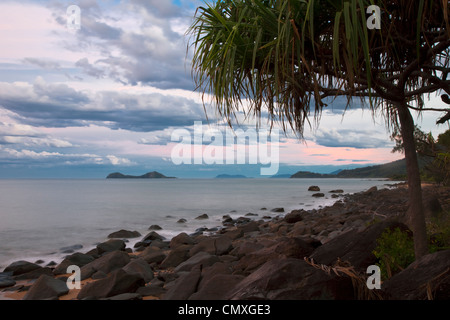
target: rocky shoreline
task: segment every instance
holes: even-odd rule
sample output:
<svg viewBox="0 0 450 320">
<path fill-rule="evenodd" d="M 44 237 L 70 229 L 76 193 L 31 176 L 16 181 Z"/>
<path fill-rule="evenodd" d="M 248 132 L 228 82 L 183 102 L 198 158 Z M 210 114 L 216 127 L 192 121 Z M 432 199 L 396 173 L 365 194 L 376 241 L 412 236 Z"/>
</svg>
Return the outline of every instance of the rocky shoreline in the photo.
<svg viewBox="0 0 450 320">
<path fill-rule="evenodd" d="M 312 210 L 295 210 L 285 214 L 278 208 L 280 215 L 274 218 L 266 217 L 261 218 L 244 216 L 234 220 L 225 214 L 221 226 L 216 232 L 206 235 L 200 230 L 194 234 L 181 233 L 168 241 L 158 233 L 157 226 L 152 226 L 144 237 L 136 231 L 121 230 L 109 235 L 109 241 L 98 244 L 96 248 L 86 253 L 74 252 L 57 265 L 41 267 L 38 263 L 19 261 L 10 264 L 0 275 L 0 299 L 33 300 L 223 300 L 253 300 L 258 299 L 281 300 L 295 299 L 300 300 L 324 299 L 333 300 L 382 299 L 450 299 L 450 250 L 441 251 L 424 257 L 384 282 L 381 289 L 368 290 L 365 280 L 367 267 L 376 263 L 376 259 L 372 252 L 376 245 L 376 239 L 388 228 L 408 229 L 405 217 L 407 206 L 407 189 L 400 185 L 392 189 L 379 189 L 375 187 L 363 192 L 351 195 L 342 195 L 343 190 L 336 190 L 335 194 L 340 194 L 340 200 L 331 206 Z M 447 210 L 450 206 L 450 190 L 430 186 L 423 189 L 427 215 L 431 216 L 439 207 Z M 67 268 L 72 265 L 80 267 L 81 288 L 69 289 Z M 134 239 L 142 237 L 132 248 L 127 247 L 128 239 Z"/>
</svg>

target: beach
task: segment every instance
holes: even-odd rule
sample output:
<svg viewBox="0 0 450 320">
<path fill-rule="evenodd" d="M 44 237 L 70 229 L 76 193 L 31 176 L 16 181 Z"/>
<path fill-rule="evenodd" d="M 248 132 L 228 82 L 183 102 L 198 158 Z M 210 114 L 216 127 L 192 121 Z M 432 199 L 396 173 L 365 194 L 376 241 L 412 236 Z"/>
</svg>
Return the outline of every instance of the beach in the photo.
<svg viewBox="0 0 450 320">
<path fill-rule="evenodd" d="M 331 190 L 340 197 L 333 205 L 309 210 L 301 209 L 286 211 L 282 208 L 268 208 L 277 215 L 232 217 L 228 215 L 222 216 L 222 227 L 216 230 L 202 230 L 189 234 L 183 232 L 169 239 L 161 235 L 155 226 L 145 235 L 128 230 L 120 230 L 108 235 L 109 239 L 88 252 L 75 252 L 67 255 L 63 261 L 55 266 L 41 266 L 33 262 L 23 261 L 3 272 L 0 284 L 9 279 L 15 283 L 0 289 L 0 299 L 27 300 L 98 300 L 247 300 L 257 299 L 280 300 L 288 299 L 309 300 L 316 299 L 339 300 L 374 299 L 427 299 L 427 291 L 418 290 L 419 284 L 414 283 L 411 289 L 405 281 L 398 283 L 403 276 L 427 283 L 439 276 L 440 281 L 433 290 L 434 298 L 446 299 L 450 296 L 448 290 L 440 291 L 450 279 L 448 270 L 449 250 L 440 251 L 426 256 L 412 268 L 408 268 L 384 282 L 381 290 L 366 290 L 365 283 L 367 267 L 376 263 L 376 259 L 372 252 L 376 245 L 376 241 L 385 230 L 397 228 L 407 230 L 407 189 L 403 184 L 392 188 L 373 188 L 350 195 L 344 195 L 342 190 Z M 432 217 L 436 208 L 436 200 L 444 211 L 449 212 L 450 204 L 449 188 L 423 185 L 427 217 Z M 70 265 L 79 265 L 81 274 L 81 289 L 67 289 L 67 279 L 72 276 L 64 271 Z M 427 276 L 416 277 L 421 272 Z M 209 216 L 205 215 L 200 218 L 207 220 Z"/>
</svg>

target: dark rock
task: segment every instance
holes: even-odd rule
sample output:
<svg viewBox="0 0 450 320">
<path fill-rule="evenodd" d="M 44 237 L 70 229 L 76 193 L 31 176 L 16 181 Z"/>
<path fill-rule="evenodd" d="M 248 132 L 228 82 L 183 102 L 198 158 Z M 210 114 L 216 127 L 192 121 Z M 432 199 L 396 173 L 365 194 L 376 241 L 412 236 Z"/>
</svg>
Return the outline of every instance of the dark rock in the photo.
<svg viewBox="0 0 450 320">
<path fill-rule="evenodd" d="M 100 300 L 104 300 L 121 301 L 125 301 L 138 300 L 142 300 L 142 295 L 138 293 L 125 293 L 114 296 L 100 299 Z"/>
<path fill-rule="evenodd" d="M 304 210 L 293 210 L 284 217 L 284 220 L 288 223 L 295 223 L 303 220 L 303 215 L 308 213 Z"/>
<path fill-rule="evenodd" d="M 48 267 L 52 267 L 57 266 L 57 263 L 55 261 L 51 261 L 45 266 Z"/>
<path fill-rule="evenodd" d="M 45 261 L 41 259 L 39 259 L 33 263 L 37 264 L 43 264 Z"/>
<path fill-rule="evenodd" d="M 42 267 L 34 263 L 29 262 L 27 261 L 21 260 L 12 263 L 5 268 L 3 272 L 11 272 L 11 275 L 15 276 L 33 271 L 34 270 L 42 268 Z"/>
<path fill-rule="evenodd" d="M 295 258 L 302 259 L 310 255 L 313 251 L 313 247 L 300 238 L 285 237 L 281 237 L 274 243 L 269 246 L 247 254 L 241 258 L 234 268 L 235 268 L 236 272 L 247 274 L 251 272 L 269 260 L 285 258 Z"/>
<path fill-rule="evenodd" d="M 314 268 L 303 260 L 289 258 L 285 259 L 277 259 L 268 261 L 257 270 L 245 278 L 232 289 L 226 298 L 234 300 L 258 300 L 262 299 L 275 300 L 307 300 L 326 299 L 333 300 L 354 299 L 354 291 L 351 279 L 346 277 L 339 277 L 333 273 L 329 274 L 321 270 Z"/>
<path fill-rule="evenodd" d="M 95 260 L 91 255 L 89 255 L 81 253 L 74 253 L 74 254 L 67 256 L 53 271 L 54 275 L 58 275 L 67 274 L 67 268 L 72 265 L 75 265 L 81 268 L 82 267 L 87 264 Z"/>
<path fill-rule="evenodd" d="M 240 243 L 229 253 L 239 257 L 237 258 L 241 258 L 244 256 L 257 251 L 265 247 L 261 244 L 257 242 L 251 241 L 245 241 Z"/>
<path fill-rule="evenodd" d="M 149 286 L 141 287 L 137 289 L 136 293 L 138 293 L 142 295 L 143 296 L 152 296 L 160 298 L 168 291 L 166 289 L 160 286 L 151 284 Z"/>
<path fill-rule="evenodd" d="M 97 271 L 90 277 L 94 280 L 97 280 L 106 278 L 108 276 L 105 272 L 101 271 Z"/>
<path fill-rule="evenodd" d="M 215 263 L 220 261 L 219 257 L 216 256 L 206 252 L 198 252 L 198 253 L 179 265 L 175 268 L 175 272 L 189 271 L 196 266 L 201 265 L 204 267 L 210 266 L 214 264 Z"/>
<path fill-rule="evenodd" d="M 242 224 L 248 223 L 252 221 L 252 219 L 245 217 L 240 217 L 233 222 L 237 224 L 237 225 Z"/>
<path fill-rule="evenodd" d="M 0 273 L 0 289 L 14 286 L 16 283 L 16 282 L 12 277 L 11 272 L 4 272 Z"/>
<path fill-rule="evenodd" d="M 260 231 L 260 230 L 258 222 L 254 221 L 250 221 L 247 223 L 241 224 L 236 227 L 244 233 L 244 234 L 247 233 L 256 231 Z"/>
<path fill-rule="evenodd" d="M 121 239 L 132 238 L 136 238 L 141 236 L 141 234 L 137 231 L 122 230 L 124 229 L 117 231 L 112 233 L 108 235 L 108 238 L 117 238 Z"/>
<path fill-rule="evenodd" d="M 238 227 L 238 228 L 230 230 L 226 230 L 224 234 L 225 235 L 230 238 L 230 239 L 235 240 L 242 237 L 244 235 L 244 231 L 243 231 L 242 227 Z"/>
<path fill-rule="evenodd" d="M 189 235 L 183 232 L 172 238 L 170 242 L 170 248 L 173 249 L 174 249 L 181 245 L 193 245 L 195 242 Z"/>
<path fill-rule="evenodd" d="M 75 252 L 75 251 L 83 248 L 83 245 L 79 244 L 76 244 L 71 246 L 59 248 L 60 252 L 65 253 L 71 253 Z"/>
<path fill-rule="evenodd" d="M 130 258 L 128 254 L 122 251 L 112 251 L 114 252 L 107 253 L 103 256 L 87 264 L 81 268 L 81 280 L 87 279 L 93 275 L 96 271 L 101 271 L 107 274 L 113 271 L 123 267 L 130 262 Z"/>
<path fill-rule="evenodd" d="M 190 272 L 182 276 L 175 281 L 174 285 L 170 287 L 170 288 L 164 296 L 163 299 L 166 300 L 187 300 L 190 296 L 196 292 L 199 282 L 201 278 L 201 266 L 199 265 L 194 267 Z"/>
<path fill-rule="evenodd" d="M 154 278 L 154 274 L 153 270 L 148 263 L 144 260 L 140 258 L 139 258 L 131 260 L 126 266 L 125 265 L 122 269 L 126 272 L 132 275 L 136 275 L 141 277 L 144 281 L 145 283 L 149 282 Z"/>
<path fill-rule="evenodd" d="M 62 281 L 47 275 L 41 275 L 34 283 L 28 291 L 23 298 L 23 300 L 44 300 L 56 298 L 66 294 L 69 292 L 69 288 L 68 288 L 66 283 Z"/>
<path fill-rule="evenodd" d="M 125 293 L 133 293 L 140 287 L 145 285 L 144 280 L 140 276 L 128 274 L 128 273 L 121 269 L 118 269 L 111 274 L 107 278 L 98 280 L 94 282 L 87 283 L 80 291 L 77 297 L 77 299 L 81 300 L 87 298 L 95 299 L 106 298 L 114 296 Z"/>
<path fill-rule="evenodd" d="M 124 241 L 122 240 L 116 239 L 112 239 L 105 242 L 98 244 L 96 248 L 99 255 L 101 255 L 107 252 L 110 252 L 120 250 L 122 251 L 125 250 L 126 245 Z"/>
<path fill-rule="evenodd" d="M 44 268 L 39 268 L 23 274 L 17 276 L 13 276 L 16 281 L 21 280 L 36 279 L 40 277 L 42 275 L 46 275 L 51 276 L 53 275 L 53 271 L 52 269 L 47 267 L 42 267 Z"/>
<path fill-rule="evenodd" d="M 144 251 L 140 253 L 139 257 L 146 261 L 149 264 L 154 263 L 158 264 L 162 262 L 166 257 L 166 254 L 160 249 L 156 247 L 149 247 L 144 250 Z"/>
<path fill-rule="evenodd" d="M 152 231 L 146 235 L 142 240 L 143 241 L 151 241 L 158 240 L 162 241 L 166 239 L 165 238 L 157 233 L 158 232 Z"/>
<path fill-rule="evenodd" d="M 344 190 L 340 189 L 338 189 L 329 191 L 331 193 L 339 194 L 344 193 Z"/>
<path fill-rule="evenodd" d="M 249 213 L 245 214 L 245 216 L 258 216 L 258 214 L 252 213 Z"/>
<path fill-rule="evenodd" d="M 215 255 L 222 255 L 228 253 L 232 248 L 232 242 L 230 238 L 225 235 L 215 237 L 208 237 L 198 243 L 198 244 L 194 245 L 190 251 L 190 256 L 194 256 L 197 252 L 206 252 Z"/>
<path fill-rule="evenodd" d="M 275 208 L 271 210 L 271 212 L 280 213 L 285 211 L 284 208 Z"/>
<path fill-rule="evenodd" d="M 320 191 L 320 188 L 317 186 L 310 186 L 308 189 L 308 191 L 312 191 L 316 192 Z"/>
<path fill-rule="evenodd" d="M 203 214 L 195 218 L 197 220 L 202 220 L 209 219 L 209 216 L 207 214 Z"/>
<path fill-rule="evenodd" d="M 188 221 L 186 219 L 182 218 L 178 220 L 177 223 L 182 224 L 182 223 L 186 223 Z"/>
<path fill-rule="evenodd" d="M 178 266 L 178 265 L 187 260 L 190 256 L 189 252 L 192 248 L 192 245 L 186 245 L 182 244 L 171 250 L 166 257 L 161 263 L 160 267 L 164 269 L 165 269 Z"/>
<path fill-rule="evenodd" d="M 382 290 L 388 299 L 395 300 L 425 300 L 430 298 L 434 300 L 450 300 L 450 250 L 446 250 L 426 255 L 415 261 L 404 270 L 382 283 Z M 431 298 L 427 295 L 431 293 Z"/>
<path fill-rule="evenodd" d="M 317 263 L 328 265 L 333 265 L 339 259 L 343 261 L 348 261 L 356 270 L 365 272 L 369 265 L 373 265 L 378 261 L 372 252 L 375 248 L 377 244 L 376 241 L 387 228 L 392 230 L 398 227 L 402 230 L 409 230 L 404 224 L 395 221 L 387 220 L 382 222 L 374 224 L 359 232 L 352 230 L 336 237 L 316 249 L 310 256 Z"/>
<path fill-rule="evenodd" d="M 311 196 L 313 197 L 325 197 L 325 194 L 323 193 L 316 193 Z"/>
<path fill-rule="evenodd" d="M 161 229 L 163 228 L 158 225 L 152 225 L 147 229 L 150 230 L 163 230 Z"/>
<path fill-rule="evenodd" d="M 199 291 L 193 294 L 189 298 L 189 300 L 224 300 L 228 295 L 230 291 L 234 290 L 237 285 L 245 278 L 244 276 L 227 274 L 217 274 L 206 282 Z"/>
<path fill-rule="evenodd" d="M 378 191 L 378 189 L 375 185 L 374 187 L 372 187 L 362 193 L 363 195 L 367 196 L 372 194 Z"/>
</svg>

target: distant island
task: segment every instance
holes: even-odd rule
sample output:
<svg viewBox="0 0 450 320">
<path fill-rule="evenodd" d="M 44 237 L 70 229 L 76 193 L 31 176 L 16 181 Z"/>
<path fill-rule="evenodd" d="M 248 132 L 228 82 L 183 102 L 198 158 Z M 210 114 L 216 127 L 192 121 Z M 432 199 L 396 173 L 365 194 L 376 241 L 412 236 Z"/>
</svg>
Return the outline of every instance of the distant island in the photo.
<svg viewBox="0 0 450 320">
<path fill-rule="evenodd" d="M 109 174 L 106 179 L 173 179 L 176 177 L 168 177 L 158 172 L 154 171 L 153 171 L 140 176 L 126 175 L 123 174 L 118 172 Z"/>
<path fill-rule="evenodd" d="M 406 174 L 406 163 L 404 159 L 391 162 L 386 164 L 370 166 L 348 170 L 344 170 L 336 171 L 332 173 L 328 174 L 322 174 L 305 171 L 300 171 L 291 176 L 291 178 L 383 178 L 398 179 L 402 180 Z"/>
<path fill-rule="evenodd" d="M 233 179 L 240 178 L 238 179 L 243 178 L 249 178 L 243 175 L 231 175 L 225 174 L 221 174 L 214 177 L 217 179 Z"/>
</svg>

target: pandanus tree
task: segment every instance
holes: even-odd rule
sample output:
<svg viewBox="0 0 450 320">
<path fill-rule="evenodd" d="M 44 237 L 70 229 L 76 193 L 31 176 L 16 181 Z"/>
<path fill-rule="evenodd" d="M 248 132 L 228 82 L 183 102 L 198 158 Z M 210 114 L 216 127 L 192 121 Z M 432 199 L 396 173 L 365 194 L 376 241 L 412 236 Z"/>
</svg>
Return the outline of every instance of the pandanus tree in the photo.
<svg viewBox="0 0 450 320">
<path fill-rule="evenodd" d="M 403 140 L 407 169 L 409 196 L 408 222 L 413 232 L 416 259 L 428 253 L 426 229 L 418 162 L 414 142 L 414 113 L 428 111 L 449 111 L 445 109 L 425 106 L 426 95 L 450 93 L 450 82 L 447 78 L 450 68 L 450 49 L 449 6 L 447 0 L 402 0 L 380 1 L 356 0 L 345 1 L 329 0 L 218 0 L 197 9 L 193 23 L 187 32 L 190 37 L 189 50 L 193 50 L 192 61 L 192 74 L 198 90 L 211 99 L 215 109 L 231 123 L 238 112 L 261 119 L 261 115 L 267 113 L 271 124 L 278 122 L 285 130 L 292 130 L 303 137 L 305 125 L 311 125 L 311 120 L 318 124 L 323 110 L 331 105 L 333 100 L 340 96 L 346 97 L 347 107 L 351 107 L 356 97 L 358 104 L 371 110 L 373 115 L 383 115 L 388 128 L 400 130 Z"/>
</svg>

